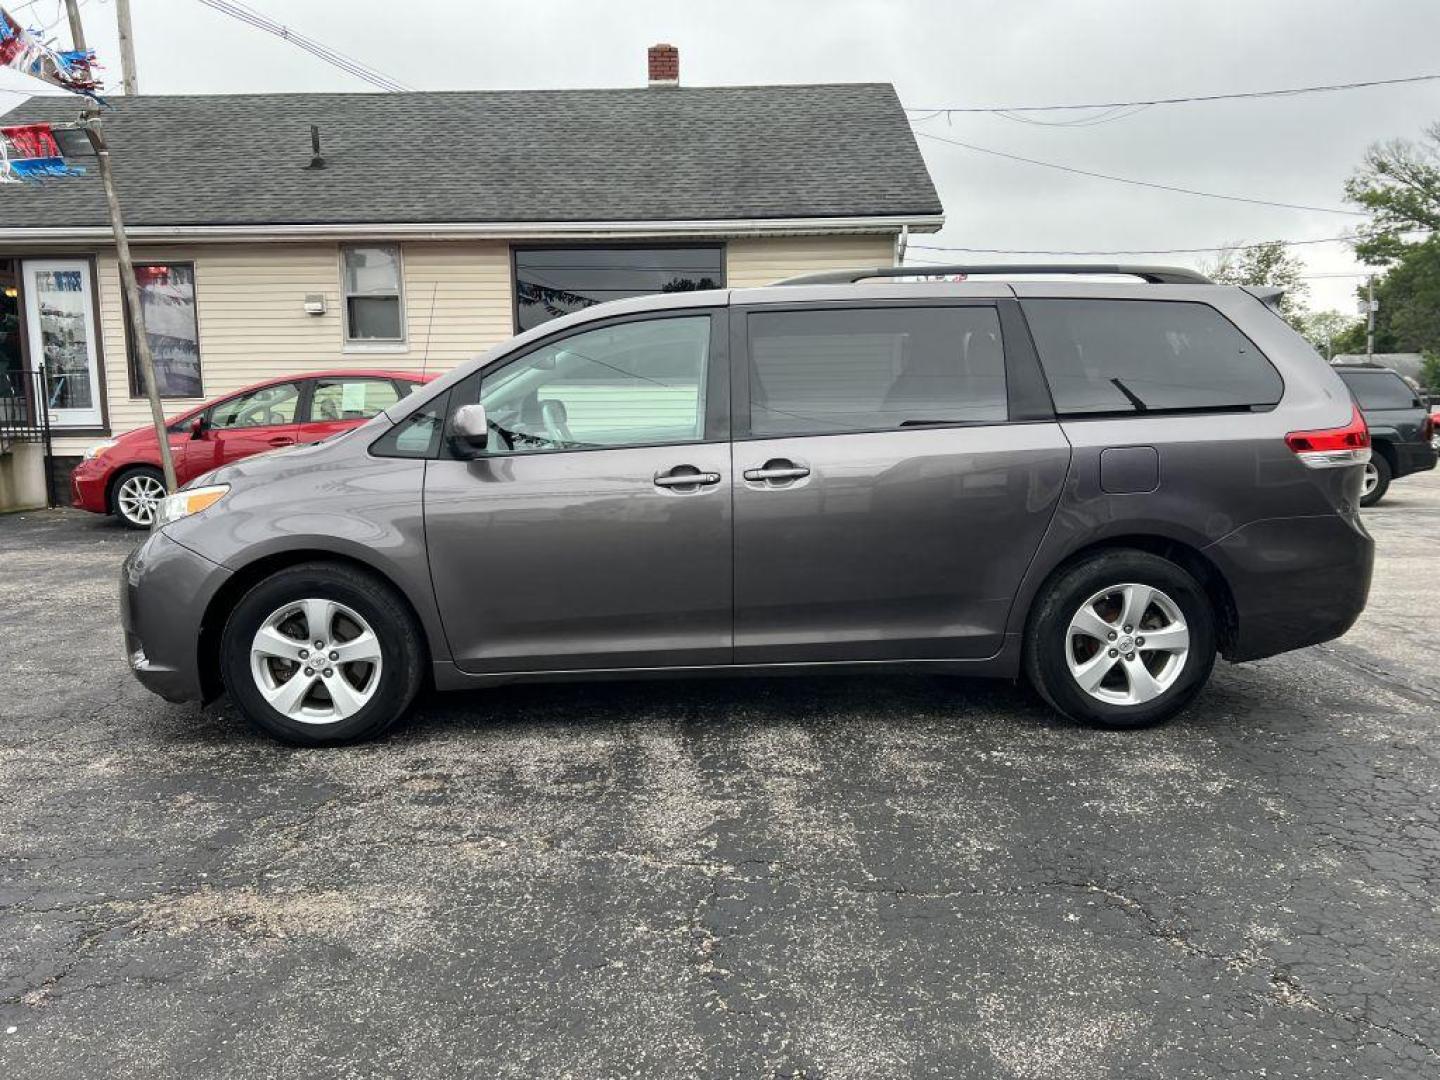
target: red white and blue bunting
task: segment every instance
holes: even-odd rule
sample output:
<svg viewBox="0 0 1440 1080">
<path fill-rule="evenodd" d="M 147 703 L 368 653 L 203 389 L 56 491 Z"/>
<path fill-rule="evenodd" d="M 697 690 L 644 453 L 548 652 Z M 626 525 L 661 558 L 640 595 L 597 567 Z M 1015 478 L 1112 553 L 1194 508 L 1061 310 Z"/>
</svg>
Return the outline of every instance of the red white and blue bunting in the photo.
<svg viewBox="0 0 1440 1080">
<path fill-rule="evenodd" d="M 0 66 L 9 67 L 63 89 L 97 99 L 102 85 L 93 70 L 97 67 L 93 51 L 58 50 L 41 41 L 35 33 L 27 31 L 4 9 L 0 7 Z"/>
<path fill-rule="evenodd" d="M 66 163 L 49 124 L 32 124 L 0 128 L 0 183 L 24 181 L 37 181 L 46 177 L 84 175 L 84 168 Z"/>
</svg>

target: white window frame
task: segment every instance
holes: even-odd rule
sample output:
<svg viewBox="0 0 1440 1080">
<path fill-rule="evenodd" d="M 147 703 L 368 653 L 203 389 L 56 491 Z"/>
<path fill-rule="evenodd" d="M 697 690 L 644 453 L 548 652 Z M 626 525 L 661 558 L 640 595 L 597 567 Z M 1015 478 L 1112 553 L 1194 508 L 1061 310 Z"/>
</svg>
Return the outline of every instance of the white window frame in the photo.
<svg viewBox="0 0 1440 1080">
<path fill-rule="evenodd" d="M 407 317 L 405 299 L 405 270 L 403 245 L 395 243 L 361 241 L 338 245 L 339 292 L 341 305 L 342 341 L 342 353 L 404 353 L 409 351 Z M 389 296 L 389 293 L 351 294 L 347 289 L 346 255 L 349 250 L 361 248 L 393 248 L 396 261 L 398 285 L 396 295 L 401 336 L 397 339 L 352 338 L 349 317 L 349 299 L 353 296 Z"/>
</svg>

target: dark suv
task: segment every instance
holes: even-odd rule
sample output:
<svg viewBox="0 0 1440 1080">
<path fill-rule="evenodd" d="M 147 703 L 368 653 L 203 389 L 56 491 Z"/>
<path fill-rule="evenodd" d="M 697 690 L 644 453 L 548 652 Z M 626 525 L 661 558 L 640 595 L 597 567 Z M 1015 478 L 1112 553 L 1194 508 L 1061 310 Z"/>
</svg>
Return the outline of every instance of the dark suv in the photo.
<svg viewBox="0 0 1440 1080">
<path fill-rule="evenodd" d="M 1351 392 L 1365 417 L 1372 438 L 1372 458 L 1366 468 L 1361 505 L 1367 507 L 1375 505 L 1385 496 L 1391 481 L 1413 473 L 1436 468 L 1437 456 L 1432 441 L 1434 430 L 1429 411 L 1413 388 L 1394 370 L 1377 365 L 1343 365 L 1335 368 Z"/>
<path fill-rule="evenodd" d="M 173 700 L 211 698 L 226 688 L 245 716 L 277 737 L 314 745 L 372 736 L 400 718 L 423 685 L 456 690 L 514 682 L 689 674 L 902 671 L 1028 679 L 1059 712 L 1097 724 L 1133 728 L 1171 717 L 1202 689 L 1217 654 L 1246 661 L 1340 636 L 1366 604 L 1374 549 L 1357 511 L 1370 437 L 1343 381 L 1255 294 L 1179 270 L 1110 268 L 1140 281 L 851 282 L 916 273 L 888 267 L 755 289 L 665 294 L 607 303 L 532 329 L 420 389 L 361 428 L 312 446 L 263 455 L 215 470 L 164 501 L 152 536 L 125 564 L 122 605 L 130 665 L 144 685 Z"/>
</svg>

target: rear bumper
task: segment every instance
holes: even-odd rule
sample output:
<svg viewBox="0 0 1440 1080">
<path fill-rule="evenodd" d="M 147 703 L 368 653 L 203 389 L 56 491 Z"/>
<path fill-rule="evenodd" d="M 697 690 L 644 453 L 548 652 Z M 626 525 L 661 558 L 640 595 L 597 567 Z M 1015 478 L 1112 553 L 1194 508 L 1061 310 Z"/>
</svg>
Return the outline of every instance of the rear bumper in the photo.
<svg viewBox="0 0 1440 1080">
<path fill-rule="evenodd" d="M 120 602 L 127 660 L 134 676 L 149 690 L 172 702 L 201 700 L 203 694 L 198 643 L 203 615 L 215 593 L 230 575 L 230 571 L 180 545 L 161 532 L 155 532 L 125 560 L 121 573 Z"/>
<path fill-rule="evenodd" d="M 1392 447 L 1395 452 L 1395 464 L 1394 477 L 1397 478 L 1436 468 L 1437 459 L 1436 452 L 1432 445 L 1428 442 L 1417 442 L 1393 443 Z"/>
<path fill-rule="evenodd" d="M 1311 517 L 1263 520 L 1244 526 L 1204 549 L 1228 581 L 1235 603 L 1235 633 L 1224 655 L 1237 661 L 1258 659 L 1330 640 L 1346 632 L 1366 607 L 1374 559 L 1374 542 L 1358 522 L 1335 514 Z"/>
</svg>

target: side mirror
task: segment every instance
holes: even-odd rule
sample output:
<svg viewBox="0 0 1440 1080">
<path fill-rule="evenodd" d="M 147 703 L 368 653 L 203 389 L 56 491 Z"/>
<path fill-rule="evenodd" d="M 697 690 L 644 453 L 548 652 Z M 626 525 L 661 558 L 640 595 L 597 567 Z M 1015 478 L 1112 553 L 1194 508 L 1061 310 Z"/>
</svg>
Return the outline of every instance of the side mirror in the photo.
<svg viewBox="0 0 1440 1080">
<path fill-rule="evenodd" d="M 477 403 L 463 406 L 456 410 L 452 422 L 452 444 L 460 456 L 466 458 L 478 457 L 487 448 L 489 433 L 489 421 L 484 406 Z"/>
<path fill-rule="evenodd" d="M 203 439 L 206 428 L 205 416 L 202 414 L 192 421 L 189 426 L 190 438 L 193 440 Z"/>
</svg>

